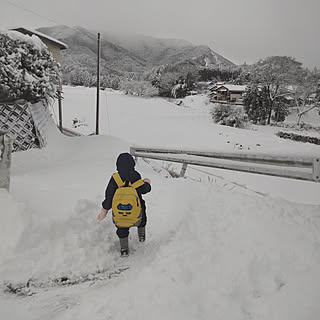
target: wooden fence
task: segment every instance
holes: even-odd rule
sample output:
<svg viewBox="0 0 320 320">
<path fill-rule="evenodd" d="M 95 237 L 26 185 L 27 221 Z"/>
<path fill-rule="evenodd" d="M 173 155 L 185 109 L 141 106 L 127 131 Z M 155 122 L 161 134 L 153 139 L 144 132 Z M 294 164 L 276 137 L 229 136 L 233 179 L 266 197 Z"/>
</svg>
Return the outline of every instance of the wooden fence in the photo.
<svg viewBox="0 0 320 320">
<path fill-rule="evenodd" d="M 188 164 L 193 165 L 209 167 L 246 172 L 251 173 L 268 175 L 296 179 L 320 182 L 320 157 L 309 158 L 305 157 L 292 157 L 272 155 L 263 154 L 239 153 L 215 152 L 170 149 L 152 148 L 134 146 L 130 148 L 130 153 L 135 157 L 139 157 L 174 162 L 183 164 L 180 174 L 180 178 L 184 176 Z"/>
<path fill-rule="evenodd" d="M 5 132 L 0 131 L 0 188 L 4 188 L 8 190 L 9 190 L 10 182 L 10 170 L 11 162 L 12 144 L 12 140 L 7 136 Z"/>
</svg>

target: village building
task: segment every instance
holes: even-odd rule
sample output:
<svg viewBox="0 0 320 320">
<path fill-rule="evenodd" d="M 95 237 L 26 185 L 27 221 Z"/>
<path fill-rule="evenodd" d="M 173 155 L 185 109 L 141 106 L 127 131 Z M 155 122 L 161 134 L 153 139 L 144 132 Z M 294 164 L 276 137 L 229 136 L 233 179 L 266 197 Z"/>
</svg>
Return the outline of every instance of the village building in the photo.
<svg viewBox="0 0 320 320">
<path fill-rule="evenodd" d="M 237 102 L 241 103 L 242 101 L 243 95 L 247 87 L 246 85 L 241 85 L 225 84 L 216 88 L 215 93 L 216 91 L 216 97 L 215 99 L 219 101 L 232 102 Z"/>
</svg>

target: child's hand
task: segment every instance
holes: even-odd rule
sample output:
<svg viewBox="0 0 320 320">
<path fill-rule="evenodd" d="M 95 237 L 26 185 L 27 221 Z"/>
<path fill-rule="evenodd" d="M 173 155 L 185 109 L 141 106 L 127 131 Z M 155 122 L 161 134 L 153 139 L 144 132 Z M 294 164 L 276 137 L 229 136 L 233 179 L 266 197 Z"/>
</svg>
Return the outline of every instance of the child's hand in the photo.
<svg viewBox="0 0 320 320">
<path fill-rule="evenodd" d="M 150 179 L 146 178 L 144 178 L 143 181 L 149 183 L 151 186 L 151 182 Z"/>
<path fill-rule="evenodd" d="M 106 216 L 108 212 L 109 211 L 102 208 L 100 213 L 97 218 L 99 220 L 97 221 L 102 221 Z"/>
</svg>

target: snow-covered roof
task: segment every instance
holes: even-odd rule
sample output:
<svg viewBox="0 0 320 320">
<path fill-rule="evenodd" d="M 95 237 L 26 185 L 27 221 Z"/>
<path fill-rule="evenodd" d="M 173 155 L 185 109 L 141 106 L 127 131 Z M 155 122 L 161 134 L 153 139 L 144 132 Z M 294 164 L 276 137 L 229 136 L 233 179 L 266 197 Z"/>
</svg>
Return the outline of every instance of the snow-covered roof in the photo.
<svg viewBox="0 0 320 320">
<path fill-rule="evenodd" d="M 13 30 L 4 31 L 11 39 L 29 43 L 31 45 L 37 49 L 37 50 L 41 51 L 45 48 L 47 48 L 46 44 L 37 36 L 35 35 L 31 35 L 25 34 L 21 32 Z"/>
<path fill-rule="evenodd" d="M 69 47 L 64 43 L 54 38 L 40 32 L 32 29 L 28 29 L 23 27 L 19 27 L 17 28 L 10 29 L 12 30 L 20 32 L 24 34 L 31 35 L 35 35 L 39 37 L 39 38 L 43 38 L 52 42 L 59 46 L 61 50 L 66 49 Z"/>
<path fill-rule="evenodd" d="M 243 92 L 246 90 L 247 86 L 248 85 L 235 85 L 229 84 L 225 84 L 223 85 L 218 87 L 216 90 L 218 90 L 222 88 L 224 88 L 228 90 L 228 91 Z"/>
</svg>

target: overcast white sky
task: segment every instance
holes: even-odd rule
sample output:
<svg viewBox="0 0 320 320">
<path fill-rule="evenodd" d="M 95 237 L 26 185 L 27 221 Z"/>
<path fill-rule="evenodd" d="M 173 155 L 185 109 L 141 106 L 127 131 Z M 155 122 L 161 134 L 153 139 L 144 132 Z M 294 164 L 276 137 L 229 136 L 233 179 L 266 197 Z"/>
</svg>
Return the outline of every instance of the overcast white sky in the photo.
<svg viewBox="0 0 320 320">
<path fill-rule="evenodd" d="M 131 32 L 165 38 L 179 38 L 187 40 L 195 44 L 209 45 L 213 50 L 237 64 L 245 62 L 252 63 L 271 55 L 288 55 L 295 58 L 309 68 L 320 67 L 320 0 L 192 0 L 52 0 L 0 0 L 0 27 L 7 28 L 14 26 L 25 26 L 34 28 L 57 24 L 64 24 L 70 26 L 80 26 L 101 31 L 110 31 Z"/>
</svg>

